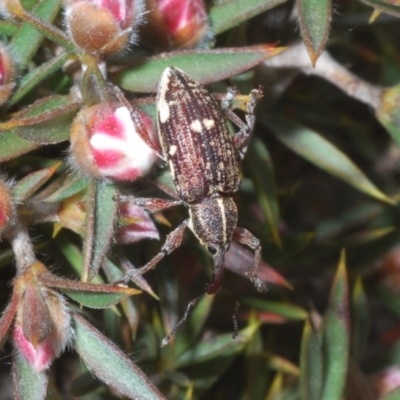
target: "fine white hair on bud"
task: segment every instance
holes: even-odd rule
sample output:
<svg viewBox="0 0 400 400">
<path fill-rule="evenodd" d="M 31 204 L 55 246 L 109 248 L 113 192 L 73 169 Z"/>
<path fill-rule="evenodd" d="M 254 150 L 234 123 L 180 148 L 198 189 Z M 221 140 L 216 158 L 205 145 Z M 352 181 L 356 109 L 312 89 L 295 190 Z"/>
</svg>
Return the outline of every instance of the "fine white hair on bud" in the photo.
<svg viewBox="0 0 400 400">
<path fill-rule="evenodd" d="M 65 22 L 68 34 L 75 43 L 81 48 L 90 53 L 106 55 L 119 52 L 125 49 L 130 43 L 134 42 L 138 25 L 142 22 L 144 11 L 144 0 L 65 0 Z"/>
</svg>

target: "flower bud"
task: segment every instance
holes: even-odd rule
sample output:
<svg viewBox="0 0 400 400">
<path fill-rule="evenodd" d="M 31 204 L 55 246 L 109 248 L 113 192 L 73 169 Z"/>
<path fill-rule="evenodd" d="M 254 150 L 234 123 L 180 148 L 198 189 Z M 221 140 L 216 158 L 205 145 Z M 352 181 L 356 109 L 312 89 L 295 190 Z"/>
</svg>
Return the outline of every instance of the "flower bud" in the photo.
<svg viewBox="0 0 400 400">
<path fill-rule="evenodd" d="M 65 0 L 66 5 L 65 10 L 65 19 L 68 32 L 73 41 L 81 48 L 90 53 L 109 54 L 121 51 L 125 48 L 133 37 L 136 26 L 140 21 L 142 16 L 143 0 Z"/>
<path fill-rule="evenodd" d="M 139 128 L 133 118 L 129 109 L 117 103 L 102 103 L 84 109 L 79 112 L 72 125 L 71 132 L 71 152 L 73 165 L 79 170 L 92 177 L 115 180 L 132 181 L 148 173 L 158 157 L 144 141 L 138 132 Z M 153 122 L 149 116 L 141 111 L 137 110 L 141 119 L 142 125 L 149 133 L 150 138 L 156 142 L 156 132 L 153 126 Z"/>
<path fill-rule="evenodd" d="M 10 54 L 7 49 L 4 45 L 0 43 L 0 106 L 6 103 L 6 102 L 10 96 L 12 91 L 15 86 L 15 70 L 14 63 L 12 59 Z"/>
<path fill-rule="evenodd" d="M 15 216 L 15 210 L 13 198 L 10 185 L 9 183 L 0 177 L 0 234 L 8 227 L 11 225 Z"/>
<path fill-rule="evenodd" d="M 150 11 L 146 16 L 146 24 L 141 27 L 141 39 L 151 47 L 160 50 L 164 50 L 180 48 L 193 48 L 205 38 L 209 30 L 204 2 L 203 0 L 147 0 L 147 5 L 146 9 Z"/>
<path fill-rule="evenodd" d="M 143 208 L 127 202 L 123 202 L 119 204 L 119 218 L 121 225 L 118 230 L 118 242 L 126 244 L 135 243 L 147 238 L 159 240 L 159 233 L 152 220 Z"/>
<path fill-rule="evenodd" d="M 70 314 L 64 299 L 60 294 L 40 283 L 37 278 L 38 274 L 47 271 L 44 265 L 38 262 L 29 268 L 29 270 L 15 281 L 14 285 L 19 295 L 19 299 L 13 334 L 13 340 L 17 349 L 21 354 L 32 366 L 38 372 L 47 369 L 53 360 L 58 357 L 65 348 L 72 336 L 71 319 Z"/>
<path fill-rule="evenodd" d="M 375 394 L 377 399 L 383 398 L 387 395 L 392 391 L 400 387 L 400 368 L 397 366 L 392 366 L 372 376 L 372 382 L 375 390 Z"/>
</svg>

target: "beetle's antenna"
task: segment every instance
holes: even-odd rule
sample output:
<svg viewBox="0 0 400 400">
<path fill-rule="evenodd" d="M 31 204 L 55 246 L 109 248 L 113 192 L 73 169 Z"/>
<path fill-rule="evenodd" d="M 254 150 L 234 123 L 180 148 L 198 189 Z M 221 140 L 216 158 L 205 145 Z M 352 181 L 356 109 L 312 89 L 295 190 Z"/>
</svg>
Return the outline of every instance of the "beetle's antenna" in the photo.
<svg viewBox="0 0 400 400">
<path fill-rule="evenodd" d="M 235 308 L 234 312 L 232 316 L 233 328 L 233 339 L 235 339 L 238 335 L 238 328 L 237 315 L 240 305 L 240 303 L 228 292 L 223 288 L 220 289 L 235 303 Z"/>
<path fill-rule="evenodd" d="M 201 295 L 190 302 L 187 307 L 186 311 L 184 315 L 178 322 L 171 331 L 163 340 L 161 344 L 161 348 L 168 344 L 170 340 L 175 334 L 178 329 L 187 319 L 191 312 L 194 307 L 198 302 L 204 295 Z"/>
</svg>

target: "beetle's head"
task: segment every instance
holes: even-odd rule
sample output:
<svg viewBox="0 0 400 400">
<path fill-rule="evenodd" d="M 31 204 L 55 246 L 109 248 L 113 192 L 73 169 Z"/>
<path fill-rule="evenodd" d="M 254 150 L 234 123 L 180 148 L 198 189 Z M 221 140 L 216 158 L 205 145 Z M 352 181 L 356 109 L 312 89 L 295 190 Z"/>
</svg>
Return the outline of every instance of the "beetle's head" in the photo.
<svg viewBox="0 0 400 400">
<path fill-rule="evenodd" d="M 217 292 L 221 284 L 223 269 L 224 257 L 226 252 L 229 248 L 235 228 L 237 224 L 237 208 L 232 198 L 211 198 L 197 204 L 191 204 L 189 207 L 190 221 L 188 226 L 192 230 L 203 246 L 205 246 L 213 257 L 213 277 L 206 293 L 212 294 Z"/>
</svg>

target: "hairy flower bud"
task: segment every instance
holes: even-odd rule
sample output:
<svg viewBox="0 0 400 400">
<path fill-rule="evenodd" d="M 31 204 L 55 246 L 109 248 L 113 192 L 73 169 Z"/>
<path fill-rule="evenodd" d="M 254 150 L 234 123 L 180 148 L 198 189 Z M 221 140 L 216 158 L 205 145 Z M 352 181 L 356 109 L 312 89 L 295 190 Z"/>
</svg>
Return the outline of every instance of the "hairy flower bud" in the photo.
<svg viewBox="0 0 400 400">
<path fill-rule="evenodd" d="M 8 99 L 12 91 L 15 86 L 15 70 L 14 63 L 10 54 L 6 47 L 0 43 L 0 106 L 4 104 Z"/>
<path fill-rule="evenodd" d="M 150 46 L 158 50 L 164 50 L 178 48 L 193 48 L 203 40 L 209 31 L 208 27 L 207 16 L 203 0 L 147 0 L 147 8 L 149 12 L 146 16 L 146 24 L 141 27 L 141 38 Z"/>
<path fill-rule="evenodd" d="M 0 177 L 0 234 L 8 227 L 11 225 L 15 216 L 15 210 L 13 198 L 10 185 L 8 182 Z"/>
<path fill-rule="evenodd" d="M 79 47 L 90 53 L 109 54 L 123 50 L 133 38 L 137 24 L 139 23 L 142 17 L 143 4 L 142 0 L 65 0 L 65 19 L 68 31 L 70 36 Z"/>
<path fill-rule="evenodd" d="M 102 103 L 83 109 L 74 120 L 71 131 L 71 146 L 72 164 L 79 170 L 92 177 L 115 180 L 132 181 L 148 173 L 158 157 L 144 141 L 138 132 L 140 128 L 132 117 L 130 110 L 118 103 Z M 154 141 L 156 140 L 156 134 L 151 118 L 143 112 L 138 111 L 142 124 Z"/>
<path fill-rule="evenodd" d="M 37 278 L 38 274 L 47 271 L 46 267 L 42 264 L 37 262 L 24 274 L 17 278 L 14 285 L 19 295 L 19 299 L 13 334 L 13 340 L 17 349 L 21 354 L 32 366 L 35 370 L 39 372 L 47 369 L 53 360 L 58 357 L 65 348 L 69 341 L 72 335 L 71 320 L 70 314 L 63 297 L 57 292 L 41 284 Z"/>
</svg>

